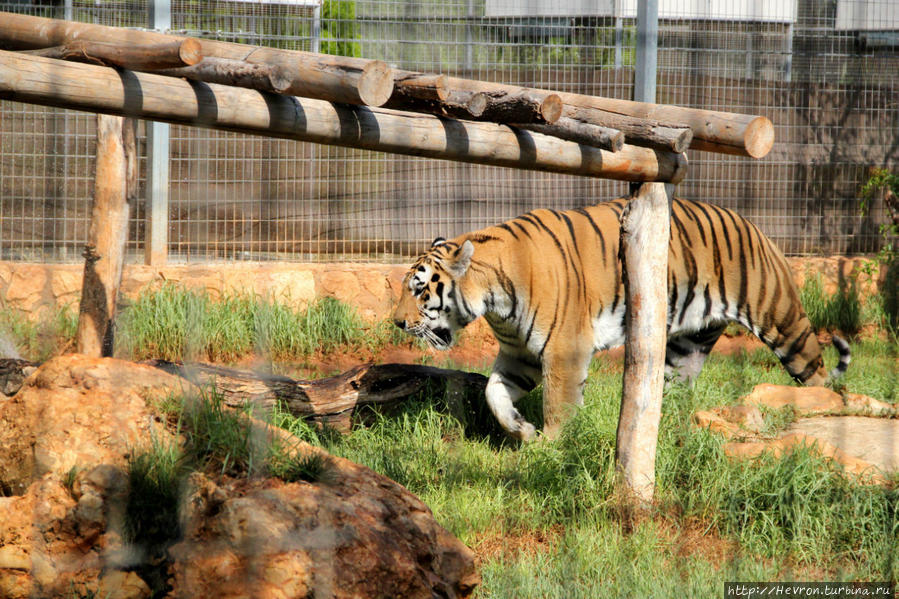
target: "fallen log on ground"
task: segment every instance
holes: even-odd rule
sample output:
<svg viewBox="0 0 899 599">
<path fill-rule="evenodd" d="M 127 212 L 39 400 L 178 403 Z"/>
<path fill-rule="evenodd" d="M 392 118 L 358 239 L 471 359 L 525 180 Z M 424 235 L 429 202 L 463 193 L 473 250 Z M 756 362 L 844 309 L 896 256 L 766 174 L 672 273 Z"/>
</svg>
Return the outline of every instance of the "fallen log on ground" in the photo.
<svg viewBox="0 0 899 599">
<path fill-rule="evenodd" d="M 313 380 L 297 380 L 284 376 L 238 370 L 205 364 L 184 364 L 160 360 L 151 360 L 144 363 L 182 377 L 201 388 L 213 388 L 227 407 L 241 408 L 247 405 L 268 414 L 277 407 L 297 417 L 328 426 L 343 432 L 349 430 L 354 415 L 361 406 L 393 407 L 425 393 L 442 400 L 446 409 L 463 422 L 472 420 L 472 416 L 483 421 L 477 425 L 491 428 L 494 418 L 486 418 L 484 396 L 487 378 L 480 374 L 418 365 L 398 364 L 361 365 L 335 376 Z"/>
</svg>

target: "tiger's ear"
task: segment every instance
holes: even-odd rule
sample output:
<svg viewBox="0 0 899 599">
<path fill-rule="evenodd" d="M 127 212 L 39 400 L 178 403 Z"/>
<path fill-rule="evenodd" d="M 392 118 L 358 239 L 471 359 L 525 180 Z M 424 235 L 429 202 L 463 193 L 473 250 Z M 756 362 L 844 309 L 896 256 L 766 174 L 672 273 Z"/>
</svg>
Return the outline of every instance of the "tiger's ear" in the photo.
<svg viewBox="0 0 899 599">
<path fill-rule="evenodd" d="M 460 277 L 465 274 L 469 268 L 474 251 L 474 246 L 470 240 L 466 240 L 452 255 L 452 261 L 447 266 L 448 271 L 455 277 Z"/>
</svg>

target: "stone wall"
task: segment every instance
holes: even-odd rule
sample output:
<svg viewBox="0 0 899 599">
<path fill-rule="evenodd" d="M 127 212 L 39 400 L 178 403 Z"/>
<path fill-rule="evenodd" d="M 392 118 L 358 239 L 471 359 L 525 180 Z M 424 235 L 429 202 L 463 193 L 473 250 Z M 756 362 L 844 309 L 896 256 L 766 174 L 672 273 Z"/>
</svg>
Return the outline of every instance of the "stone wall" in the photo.
<svg viewBox="0 0 899 599">
<path fill-rule="evenodd" d="M 362 316 L 370 320 L 380 320 L 390 315 L 406 267 L 397 265 L 340 263 L 329 264 L 275 263 L 238 263 L 234 264 L 172 265 L 160 268 L 141 265 L 125 265 L 121 294 L 133 300 L 144 287 L 173 281 L 192 289 L 203 289 L 213 294 L 242 291 L 252 292 L 300 307 L 320 297 L 333 297 L 354 306 Z M 83 266 L 79 264 L 41 264 L 0 261 L 0 306 L 20 310 L 35 319 L 48 309 L 66 305 L 76 308 L 80 299 Z M 795 258 L 789 260 L 797 283 L 801 285 L 809 273 L 821 272 L 827 291 L 832 292 L 837 288 L 839 278 L 848 276 L 865 261 L 860 258 Z M 876 288 L 876 282 L 862 274 L 860 281 L 863 293 L 869 293 Z"/>
</svg>

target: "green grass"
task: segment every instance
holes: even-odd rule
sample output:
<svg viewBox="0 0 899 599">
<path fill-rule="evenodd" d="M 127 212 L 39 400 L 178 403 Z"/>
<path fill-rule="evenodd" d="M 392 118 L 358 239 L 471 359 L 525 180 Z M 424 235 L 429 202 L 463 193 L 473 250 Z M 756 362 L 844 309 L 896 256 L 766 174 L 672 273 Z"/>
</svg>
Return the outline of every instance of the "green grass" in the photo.
<svg viewBox="0 0 899 599">
<path fill-rule="evenodd" d="M 35 362 L 41 362 L 72 347 L 77 327 L 78 312 L 69 306 L 57 308 L 37 321 L 30 320 L 20 311 L 0 303 L 0 357 L 18 357 Z"/>
<path fill-rule="evenodd" d="M 615 497 L 614 455 L 621 371 L 604 363 L 594 363 L 586 390 L 586 405 L 566 426 L 559 440 L 523 445 L 470 431 L 471 424 L 435 409 L 441 398 L 409 403 L 401 413 L 378 417 L 371 426 L 357 427 L 347 436 L 326 435 L 282 415 L 281 423 L 309 441 L 393 478 L 421 497 L 443 525 L 483 555 L 481 597 L 718 596 L 724 580 L 775 580 L 785 576 L 822 580 L 895 580 L 899 567 L 899 491 L 860 486 L 844 478 L 835 467 L 813 453 L 799 451 L 783 459 L 764 458 L 748 462 L 733 462 L 725 457 L 720 437 L 692 428 L 690 417 L 695 410 L 734 403 L 760 382 L 790 384 L 789 377 L 768 349 L 732 357 L 713 355 L 694 386 L 675 385 L 666 392 L 658 451 L 656 506 L 651 517 L 626 527 Z M 849 388 L 896 403 L 895 366 L 897 347 L 874 341 L 855 345 Z M 539 390 L 522 401 L 529 419 L 539 411 Z M 836 362 L 836 351 L 826 348 L 827 364 Z M 725 546 L 725 550 L 709 553 L 708 547 Z M 684 529 L 692 542 L 679 539 Z M 864 379 L 863 390 L 853 386 Z"/>
<path fill-rule="evenodd" d="M 727 356 L 713 354 L 694 385 L 673 385 L 666 392 L 658 447 L 656 505 L 646 518 L 631 519 L 623 513 L 615 495 L 614 453 L 621 384 L 619 364 L 595 360 L 586 389 L 585 406 L 565 427 L 558 441 L 521 445 L 500 435 L 487 409 L 450 414 L 444 397 L 428 392 L 388 414 L 371 411 L 347 436 L 320 429 L 280 412 L 273 422 L 332 453 L 368 466 L 404 485 L 430 506 L 438 520 L 477 552 L 484 581 L 478 597 L 720 596 L 723 580 L 896 580 L 899 569 L 899 491 L 893 488 L 857 486 L 817 455 L 801 451 L 782 459 L 765 458 L 738 463 L 725 458 L 722 438 L 693 428 L 689 419 L 696 410 L 735 403 L 758 383 L 793 384 L 775 356 L 767 349 Z M 343 304 L 325 299 L 301 311 L 262 297 L 234 294 L 217 299 L 170 285 L 146 292 L 121 313 L 117 338 L 132 358 L 235 360 L 252 352 L 274 359 L 294 360 L 332 351 L 370 351 L 396 342 L 409 343 L 386 322 L 368 326 Z M 171 507 L 191 469 L 232 476 L 279 476 L 287 480 L 327 483 L 331 470 L 327 458 L 290 455 L 281 447 L 258 446 L 246 421 L 212 392 L 192 402 L 172 397 L 160 407 L 185 440 L 179 448 L 155 446 L 131 459 L 132 492 L 128 511 L 141 517 L 126 523 L 126 535 L 148 545 L 163 546 L 178 534 Z M 897 339 L 888 335 L 852 343 L 853 361 L 842 382 L 848 390 L 898 404 Z M 803 289 L 807 309 L 832 319 L 839 301 L 825 296 L 818 281 Z M 25 323 L 6 313 L 4 322 L 23 348 L 37 348 L 37 326 Z M 536 424 L 541 422 L 540 389 L 522 400 L 521 411 Z M 786 426 L 793 415 L 780 410 L 765 415 L 770 432 Z M 861 320 L 881 313 L 869 302 L 861 307 Z M 828 368 L 837 362 L 836 350 L 824 348 Z M 65 331 L 67 319 L 56 316 L 57 327 Z"/>
<path fill-rule="evenodd" d="M 254 353 L 272 360 L 297 360 L 319 353 L 325 354 L 339 350 L 375 349 L 391 342 L 393 334 L 385 324 L 372 326 L 362 320 L 349 305 L 332 298 L 319 299 L 303 309 L 298 309 L 272 299 L 244 293 L 225 294 L 216 299 L 205 292 L 189 290 L 168 282 L 157 289 L 148 289 L 122 311 L 117 321 L 117 337 L 121 354 L 132 359 L 201 360 L 229 362 Z"/>
<path fill-rule="evenodd" d="M 817 273 L 813 276 L 808 277 L 800 290 L 800 300 L 813 326 L 818 330 L 836 330 L 850 336 L 856 336 L 866 321 L 863 319 L 864 303 L 870 303 L 873 310 L 877 310 L 876 306 L 881 303 L 880 296 L 872 296 L 867 302 L 863 302 L 859 292 L 856 279 L 851 277 L 840 281 L 840 285 L 834 294 L 829 295 L 825 292 L 821 275 Z M 876 315 L 864 314 L 870 318 Z"/>
</svg>

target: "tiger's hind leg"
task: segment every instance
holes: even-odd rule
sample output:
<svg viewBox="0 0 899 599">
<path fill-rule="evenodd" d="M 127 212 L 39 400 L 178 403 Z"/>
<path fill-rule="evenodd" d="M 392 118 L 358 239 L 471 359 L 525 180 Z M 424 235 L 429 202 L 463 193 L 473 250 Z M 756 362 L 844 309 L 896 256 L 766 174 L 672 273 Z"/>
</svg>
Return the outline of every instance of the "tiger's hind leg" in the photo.
<svg viewBox="0 0 899 599">
<path fill-rule="evenodd" d="M 684 334 L 669 338 L 667 344 L 665 366 L 665 380 L 678 380 L 686 382 L 692 381 L 700 372 L 709 353 L 725 329 L 725 324 L 710 326 L 694 333 Z"/>
</svg>

